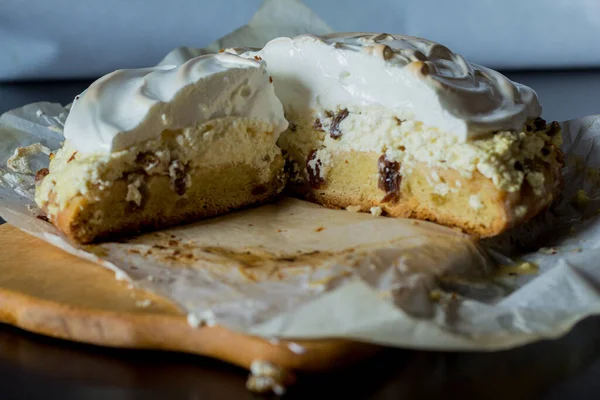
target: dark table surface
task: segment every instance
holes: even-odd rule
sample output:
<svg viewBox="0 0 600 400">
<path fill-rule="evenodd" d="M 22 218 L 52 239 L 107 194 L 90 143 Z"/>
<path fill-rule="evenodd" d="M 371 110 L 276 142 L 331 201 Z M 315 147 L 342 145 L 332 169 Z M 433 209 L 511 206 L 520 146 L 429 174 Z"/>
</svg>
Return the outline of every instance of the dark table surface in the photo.
<svg viewBox="0 0 600 400">
<path fill-rule="evenodd" d="M 446 353 L 390 349 L 359 365 L 330 373 L 300 376 L 299 383 L 288 391 L 286 398 L 354 398 L 389 399 L 439 398 L 534 399 L 600 399 L 600 318 L 591 318 L 577 325 L 570 334 L 557 340 L 544 341 L 513 350 L 493 353 Z M 246 371 L 206 358 L 182 354 L 102 348 L 47 338 L 21 331 L 10 326 L 0 325 L 0 399 L 213 399 L 235 399 L 254 398 L 244 387 Z M 510 78 L 533 87 L 538 92 L 546 120 L 562 120 L 600 113 L 600 71 L 571 71 L 567 72 L 507 72 Z M 0 113 L 36 101 L 68 102 L 90 83 L 83 81 L 50 83 L 0 84 Z"/>
</svg>

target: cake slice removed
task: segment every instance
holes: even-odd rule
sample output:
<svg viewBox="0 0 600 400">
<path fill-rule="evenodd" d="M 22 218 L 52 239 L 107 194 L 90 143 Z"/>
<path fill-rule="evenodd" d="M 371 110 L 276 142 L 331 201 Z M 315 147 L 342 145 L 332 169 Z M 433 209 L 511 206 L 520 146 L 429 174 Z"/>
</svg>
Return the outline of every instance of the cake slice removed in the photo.
<svg viewBox="0 0 600 400">
<path fill-rule="evenodd" d="M 279 145 L 287 155 L 295 192 L 325 206 L 394 216 L 430 220 L 481 236 L 496 235 L 535 216 L 555 199 L 561 186 L 562 153 L 560 125 L 555 122 L 548 124 L 540 118 L 541 109 L 534 90 L 511 81 L 496 71 L 469 63 L 443 46 L 424 39 L 388 34 L 349 33 L 320 37 L 309 35 L 272 40 L 261 50 L 228 49 L 247 58 L 265 60 L 289 122 L 289 128 L 280 136 Z"/>
<path fill-rule="evenodd" d="M 276 96 L 263 62 L 227 54 L 196 57 L 182 65 L 133 70 L 120 70 L 100 78 L 74 101 L 66 122 L 64 146 L 52 157 L 49 168 L 37 172 L 36 202 L 45 212 L 50 221 L 72 239 L 84 243 L 140 231 L 158 229 L 224 213 L 242 207 L 263 202 L 278 194 L 285 186 L 284 160 L 276 142 L 287 126 L 282 107 Z"/>
</svg>

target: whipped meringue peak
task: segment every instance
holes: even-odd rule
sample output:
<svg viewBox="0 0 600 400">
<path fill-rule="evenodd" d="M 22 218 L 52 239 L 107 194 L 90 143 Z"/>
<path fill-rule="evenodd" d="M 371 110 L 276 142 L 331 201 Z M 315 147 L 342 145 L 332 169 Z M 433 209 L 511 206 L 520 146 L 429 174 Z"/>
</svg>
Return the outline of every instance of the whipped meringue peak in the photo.
<svg viewBox="0 0 600 400">
<path fill-rule="evenodd" d="M 195 57 L 180 66 L 163 66 L 148 68 L 116 71 L 97 80 L 74 101 L 64 127 L 65 138 L 76 150 L 88 153 L 108 153 L 120 151 L 149 139 L 157 138 L 164 130 L 176 130 L 218 118 L 232 116 L 259 120 L 272 124 L 276 135 L 285 130 L 288 124 L 284 117 L 282 105 L 275 94 L 273 84 L 263 62 L 226 53 Z"/>
<path fill-rule="evenodd" d="M 364 33 L 340 33 L 325 36 L 303 35 L 292 38 L 280 38 L 272 40 L 262 50 L 230 49 L 226 51 L 249 58 L 259 56 L 267 62 L 267 68 L 275 80 L 275 89 L 286 110 L 323 109 L 333 110 L 343 108 L 359 110 L 366 106 L 382 106 L 394 112 L 399 118 L 417 120 L 442 132 L 455 135 L 461 142 L 501 130 L 521 130 L 526 119 L 538 117 L 542 111 L 536 93 L 528 87 L 511 81 L 499 72 L 465 61 L 463 57 L 434 42 L 419 38 L 399 35 Z"/>
</svg>

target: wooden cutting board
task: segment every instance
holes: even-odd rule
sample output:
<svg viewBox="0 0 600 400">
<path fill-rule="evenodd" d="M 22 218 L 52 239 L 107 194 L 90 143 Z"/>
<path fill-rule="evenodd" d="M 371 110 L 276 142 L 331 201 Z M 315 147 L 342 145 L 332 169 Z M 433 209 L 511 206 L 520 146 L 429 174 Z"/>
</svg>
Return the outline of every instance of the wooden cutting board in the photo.
<svg viewBox="0 0 600 400">
<path fill-rule="evenodd" d="M 194 328 L 189 326 L 183 313 L 170 301 L 146 291 L 128 288 L 126 283 L 117 281 L 113 272 L 95 264 L 78 258 L 56 248 L 5 223 L 0 228 L 0 321 L 33 332 L 58 338 L 104 346 L 168 350 L 199 354 L 219 359 L 247 368 L 256 359 L 267 360 L 289 370 L 326 370 L 361 360 L 377 352 L 379 347 L 346 340 L 333 339 L 319 340 L 293 340 L 304 348 L 303 352 L 291 351 L 287 340 L 274 344 L 264 339 L 233 332 L 219 326 Z"/>
</svg>

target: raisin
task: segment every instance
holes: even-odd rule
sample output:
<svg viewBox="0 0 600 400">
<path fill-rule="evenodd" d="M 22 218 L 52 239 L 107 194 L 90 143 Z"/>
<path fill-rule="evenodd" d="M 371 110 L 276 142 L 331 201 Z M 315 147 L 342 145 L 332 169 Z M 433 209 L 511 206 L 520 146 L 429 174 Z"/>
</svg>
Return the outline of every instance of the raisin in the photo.
<svg viewBox="0 0 600 400">
<path fill-rule="evenodd" d="M 514 164 L 514 169 L 518 171 L 524 171 L 524 168 L 521 162 L 517 161 Z"/>
<path fill-rule="evenodd" d="M 34 179 L 35 183 L 38 184 L 49 174 L 49 169 L 47 168 L 43 168 L 38 171 L 37 172 Z"/>
<path fill-rule="evenodd" d="M 347 109 L 346 109 L 339 111 L 333 118 L 331 124 L 329 134 L 330 132 L 330 136 L 334 139 L 338 139 L 342 136 L 342 132 L 340 131 L 339 124 L 347 117 L 349 113 Z"/>
<path fill-rule="evenodd" d="M 550 125 L 550 127 L 547 133 L 548 136 L 553 136 L 560 132 L 561 128 L 559 123 L 555 121 L 553 121 Z"/>
<path fill-rule="evenodd" d="M 316 118 L 313 124 L 313 128 L 318 131 L 323 131 L 322 123 L 321 122 L 319 118 Z"/>
<path fill-rule="evenodd" d="M 381 201 L 384 203 L 392 202 L 393 203 L 398 201 L 400 197 L 400 190 L 402 177 L 400 173 L 400 163 L 398 162 L 387 160 L 386 155 L 381 155 L 378 161 L 378 172 L 379 170 L 378 188 L 382 190 L 386 193 L 384 197 Z"/>
<path fill-rule="evenodd" d="M 539 117 L 537 117 L 534 121 L 534 125 L 537 131 L 538 130 L 542 130 L 546 128 L 546 121 L 543 119 Z"/>
</svg>

